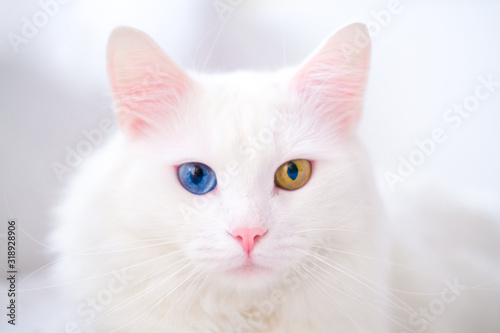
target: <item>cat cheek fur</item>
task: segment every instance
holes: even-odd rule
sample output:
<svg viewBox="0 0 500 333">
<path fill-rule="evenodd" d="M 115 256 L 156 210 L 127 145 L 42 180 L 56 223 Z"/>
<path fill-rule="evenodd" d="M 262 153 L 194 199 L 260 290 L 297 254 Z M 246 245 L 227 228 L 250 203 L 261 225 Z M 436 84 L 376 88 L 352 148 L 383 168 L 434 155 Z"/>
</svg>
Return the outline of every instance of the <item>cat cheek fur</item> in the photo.
<svg viewBox="0 0 500 333">
<path fill-rule="evenodd" d="M 373 258 L 384 256 L 383 247 L 375 241 L 380 230 L 375 196 L 366 155 L 355 138 L 354 131 L 361 107 L 369 56 L 369 44 L 344 59 L 346 45 L 353 49 L 358 34 L 367 32 L 363 25 L 353 24 L 333 35 L 319 51 L 301 67 L 273 73 L 186 74 L 169 59 L 149 37 L 131 28 L 120 28 L 111 35 L 108 50 L 109 75 L 121 131 L 102 149 L 89 159 L 73 182 L 68 196 L 59 211 L 60 227 L 55 238 L 59 247 L 70 253 L 97 253 L 93 256 L 70 256 L 61 260 L 59 270 L 66 281 L 78 280 L 81 276 L 102 278 L 88 279 L 69 291 L 79 300 L 100 291 L 112 272 L 125 270 L 135 279 L 132 286 L 113 296 L 110 313 L 94 323 L 100 333 L 123 327 L 125 332 L 140 324 L 143 331 L 188 332 L 231 332 L 248 322 L 248 307 L 268 300 L 272 291 L 279 290 L 287 300 L 262 320 L 268 332 L 386 332 L 383 316 L 376 311 L 383 311 L 385 270 Z M 186 162 L 201 162 L 211 167 L 220 178 L 216 189 L 202 196 L 197 196 L 181 188 L 174 167 Z M 313 160 L 312 177 L 305 186 L 295 191 L 276 189 L 273 180 L 275 170 L 285 162 L 297 158 Z M 248 258 L 238 241 L 229 234 L 233 228 L 264 227 L 268 232 L 258 240 L 252 253 L 252 269 L 245 270 Z M 262 136 L 272 125 L 276 130 Z M 231 175 L 223 181 L 225 171 Z"/>
</svg>

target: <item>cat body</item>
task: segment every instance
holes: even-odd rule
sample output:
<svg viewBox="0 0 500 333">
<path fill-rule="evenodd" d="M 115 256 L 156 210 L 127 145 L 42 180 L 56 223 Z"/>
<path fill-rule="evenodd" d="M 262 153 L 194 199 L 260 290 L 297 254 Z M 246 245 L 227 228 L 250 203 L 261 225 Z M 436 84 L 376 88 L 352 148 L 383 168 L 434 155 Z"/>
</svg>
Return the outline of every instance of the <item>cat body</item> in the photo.
<svg viewBox="0 0 500 333">
<path fill-rule="evenodd" d="M 57 266 L 57 275 L 77 304 L 76 310 L 83 331 L 110 332 L 283 332 L 390 332 L 390 326 L 401 322 L 391 312 L 404 306 L 391 296 L 391 244 L 383 211 L 376 192 L 367 155 L 357 138 L 355 130 L 360 115 L 369 62 L 370 45 L 366 26 L 354 24 L 339 31 L 301 66 L 272 73 L 239 72 L 209 75 L 183 72 L 144 34 L 129 28 L 119 28 L 111 37 L 108 49 L 108 69 L 120 129 L 110 141 L 86 161 L 68 189 L 68 194 L 57 212 L 60 224 L 54 234 L 54 243 L 64 252 Z M 193 162 L 212 170 L 217 179 L 216 186 L 201 195 L 191 192 L 182 181 L 182 167 Z M 311 171 L 305 184 L 293 191 L 278 187 L 276 175 L 281 165 L 300 160 L 308 160 Z"/>
</svg>

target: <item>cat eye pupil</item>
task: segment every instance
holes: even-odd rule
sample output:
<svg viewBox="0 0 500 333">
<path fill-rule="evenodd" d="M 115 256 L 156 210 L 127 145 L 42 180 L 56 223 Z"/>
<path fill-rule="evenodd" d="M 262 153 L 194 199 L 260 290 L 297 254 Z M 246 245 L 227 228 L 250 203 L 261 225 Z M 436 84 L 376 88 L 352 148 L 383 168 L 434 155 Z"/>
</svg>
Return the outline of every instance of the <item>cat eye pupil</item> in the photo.
<svg viewBox="0 0 500 333">
<path fill-rule="evenodd" d="M 203 170 L 200 166 L 196 165 L 191 169 L 191 176 L 190 174 L 191 180 L 195 185 L 198 185 L 201 181 L 203 177 Z"/>
<path fill-rule="evenodd" d="M 297 178 L 298 174 L 298 170 L 297 165 L 293 162 L 289 162 L 288 164 L 287 173 L 290 178 L 290 179 L 294 180 Z"/>
</svg>

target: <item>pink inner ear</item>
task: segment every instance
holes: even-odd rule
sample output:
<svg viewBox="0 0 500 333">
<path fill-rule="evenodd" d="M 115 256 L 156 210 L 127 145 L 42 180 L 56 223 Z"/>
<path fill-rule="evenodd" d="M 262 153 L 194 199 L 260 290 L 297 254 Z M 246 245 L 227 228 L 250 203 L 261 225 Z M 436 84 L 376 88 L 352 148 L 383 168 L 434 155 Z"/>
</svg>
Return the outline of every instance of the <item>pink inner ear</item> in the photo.
<svg viewBox="0 0 500 333">
<path fill-rule="evenodd" d="M 322 120 L 329 123 L 334 123 L 340 131 L 346 131 L 355 126 L 359 120 L 364 90 L 365 78 L 362 74 L 362 69 L 357 70 L 349 68 L 342 64 L 337 65 L 331 62 L 307 64 L 298 74 L 293 83 L 297 90 L 304 100 L 307 105 L 311 107 Z"/>
<path fill-rule="evenodd" d="M 342 77 L 337 77 L 333 74 L 330 78 L 327 73 L 320 74 L 316 73 L 312 74 L 306 70 L 301 72 L 294 80 L 293 85 L 306 104 L 305 109 L 312 109 L 323 122 L 334 123 L 339 130 L 343 131 L 347 130 L 358 122 L 360 114 L 360 108 L 364 88 L 362 83 L 357 84 Z"/>
<path fill-rule="evenodd" d="M 360 33 L 367 33 L 366 28 L 358 24 L 354 24 L 343 29 L 330 38 L 324 47 L 304 65 L 300 69 L 291 82 L 294 91 L 298 92 L 304 102 L 306 107 L 324 122 L 333 123 L 341 132 L 345 132 L 354 127 L 358 122 L 362 105 L 362 100 L 365 88 L 370 50 L 369 43 L 362 48 L 357 48 L 349 43 L 355 43 Z M 355 51 L 346 58 L 345 47 Z"/>
<path fill-rule="evenodd" d="M 171 114 L 176 112 L 180 103 L 192 85 L 189 77 L 169 59 L 153 41 L 141 32 L 128 28 L 120 28 L 112 34 L 108 48 L 108 69 L 115 102 L 117 115 L 120 126 L 124 132 L 133 136 L 140 136 L 150 134 L 159 124 L 164 123 Z"/>
<path fill-rule="evenodd" d="M 178 68 L 167 68 L 157 66 L 155 71 L 151 71 L 143 70 L 149 66 L 132 66 L 127 70 L 121 72 L 121 79 L 115 76 L 115 83 L 113 86 L 119 107 L 118 111 L 118 117 L 125 130 L 136 136 L 145 134 L 158 124 L 166 120 L 170 113 L 174 113 L 190 86 L 189 79 L 184 75 L 180 75 Z"/>
</svg>

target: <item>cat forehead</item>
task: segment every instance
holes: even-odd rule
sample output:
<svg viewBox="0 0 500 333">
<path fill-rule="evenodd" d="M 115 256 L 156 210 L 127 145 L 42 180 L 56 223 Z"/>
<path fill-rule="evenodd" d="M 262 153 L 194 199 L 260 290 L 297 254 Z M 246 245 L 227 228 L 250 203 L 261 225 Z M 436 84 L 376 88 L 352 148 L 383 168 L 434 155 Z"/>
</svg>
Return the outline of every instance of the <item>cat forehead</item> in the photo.
<svg viewBox="0 0 500 333">
<path fill-rule="evenodd" d="M 199 103 L 197 107 L 201 119 L 216 117 L 220 125 L 228 124 L 239 127 L 237 132 L 254 131 L 263 126 L 281 109 L 286 99 L 286 91 L 287 85 L 286 74 L 278 73 L 256 73 L 239 71 L 235 73 L 205 76 L 196 76 L 200 88 L 196 97 Z"/>
<path fill-rule="evenodd" d="M 254 167 L 263 163 L 275 166 L 289 159 L 300 158 L 314 158 L 323 154 L 327 147 L 321 134 L 321 128 L 313 116 L 303 109 L 301 103 L 295 103 L 288 90 L 288 86 L 292 72 L 286 71 L 271 73 L 241 72 L 207 75 L 191 74 L 197 87 L 180 110 L 176 119 L 172 119 L 176 126 L 171 127 L 175 131 L 170 134 L 169 146 L 177 152 L 173 155 L 176 159 L 173 163 L 196 161 L 209 163 L 213 166 L 235 160 L 251 160 L 249 167 Z"/>
<path fill-rule="evenodd" d="M 233 149 L 235 145 L 240 145 L 249 138 L 260 137 L 266 141 L 274 134 L 269 132 L 274 130 L 277 122 L 282 116 L 286 102 L 286 85 L 282 76 L 274 74 L 239 72 L 230 74 L 205 76 L 197 78 L 200 86 L 194 98 L 197 102 L 191 103 L 187 116 L 196 117 L 196 122 L 206 129 L 205 135 L 212 143 L 214 147 Z"/>
</svg>

